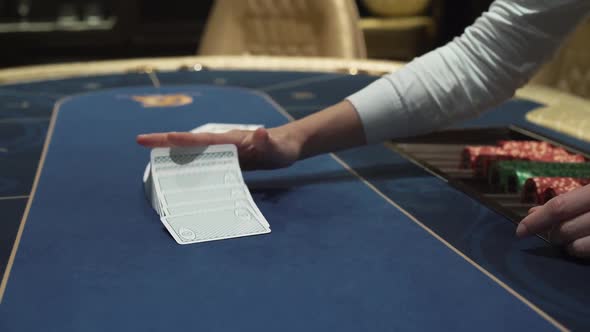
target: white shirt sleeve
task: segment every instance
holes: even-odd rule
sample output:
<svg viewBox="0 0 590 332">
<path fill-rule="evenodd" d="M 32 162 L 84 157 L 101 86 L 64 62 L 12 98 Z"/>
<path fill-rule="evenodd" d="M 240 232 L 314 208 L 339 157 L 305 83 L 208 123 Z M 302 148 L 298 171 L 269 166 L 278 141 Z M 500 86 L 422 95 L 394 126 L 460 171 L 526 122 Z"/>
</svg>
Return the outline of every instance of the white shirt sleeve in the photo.
<svg viewBox="0 0 590 332">
<path fill-rule="evenodd" d="M 368 142 L 373 143 L 393 138 L 417 135 L 437 129 L 456 121 L 477 115 L 481 112 L 513 96 L 517 88 L 525 84 L 539 67 L 554 53 L 564 38 L 590 13 L 590 0 L 496 0 L 482 16 L 459 37 L 444 46 L 417 58 L 399 70 L 385 76 L 347 98 L 353 104 L 361 119 Z"/>
</svg>

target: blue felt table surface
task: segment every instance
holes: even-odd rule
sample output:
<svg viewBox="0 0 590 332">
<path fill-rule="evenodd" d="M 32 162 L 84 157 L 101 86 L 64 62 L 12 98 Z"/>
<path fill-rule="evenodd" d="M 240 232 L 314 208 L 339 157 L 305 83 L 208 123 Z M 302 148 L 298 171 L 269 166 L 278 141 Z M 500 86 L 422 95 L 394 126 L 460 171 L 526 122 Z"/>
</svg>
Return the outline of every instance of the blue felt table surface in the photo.
<svg viewBox="0 0 590 332">
<path fill-rule="evenodd" d="M 391 205 L 327 155 L 309 159 L 285 170 L 247 173 L 246 179 L 260 208 L 271 224 L 272 234 L 186 246 L 178 246 L 165 231 L 142 194 L 141 175 L 150 153 L 134 144 L 135 134 L 155 131 L 186 130 L 208 122 L 262 123 L 268 126 L 278 125 L 287 121 L 267 100 L 246 90 L 186 86 L 159 90 L 148 88 L 115 90 L 72 98 L 61 105 L 43 170 L 0 310 L 0 331 L 54 330 L 59 331 L 155 330 L 182 328 L 206 330 L 273 331 L 330 330 L 350 331 L 367 330 L 553 330 L 553 326 Z M 194 96 L 194 104 L 175 108 L 144 109 L 129 96 L 167 92 L 183 92 Z"/>
</svg>

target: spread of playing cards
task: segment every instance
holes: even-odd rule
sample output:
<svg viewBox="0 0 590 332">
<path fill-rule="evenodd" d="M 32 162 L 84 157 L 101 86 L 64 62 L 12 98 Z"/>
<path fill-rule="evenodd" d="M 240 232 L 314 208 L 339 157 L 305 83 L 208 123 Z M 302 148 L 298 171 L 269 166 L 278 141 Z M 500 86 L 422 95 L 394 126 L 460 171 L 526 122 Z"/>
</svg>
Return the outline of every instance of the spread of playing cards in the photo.
<svg viewBox="0 0 590 332">
<path fill-rule="evenodd" d="M 235 145 L 211 145 L 213 146 L 182 148 L 157 148 L 152 150 L 149 164 L 144 175 L 144 188 L 148 199 L 165 227 L 179 244 L 187 244 L 270 233 L 270 226 L 256 205 L 243 179 L 238 160 L 238 153 Z M 191 131 L 220 133 L 235 129 L 253 130 L 262 126 L 257 125 L 207 124 Z"/>
</svg>

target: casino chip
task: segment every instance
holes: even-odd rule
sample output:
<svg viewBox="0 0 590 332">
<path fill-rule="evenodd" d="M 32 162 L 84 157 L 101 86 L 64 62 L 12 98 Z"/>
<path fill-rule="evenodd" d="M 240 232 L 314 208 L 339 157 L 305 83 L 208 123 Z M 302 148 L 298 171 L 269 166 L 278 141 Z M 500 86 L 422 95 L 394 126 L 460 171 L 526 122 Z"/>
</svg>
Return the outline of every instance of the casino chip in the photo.
<svg viewBox="0 0 590 332">
<path fill-rule="evenodd" d="M 590 163 L 564 163 L 542 162 L 536 162 L 517 160 L 512 160 L 508 161 L 503 161 L 495 163 L 490 173 L 489 180 L 490 184 L 502 192 L 518 192 L 524 187 L 525 183 L 529 178 L 540 177 L 566 177 L 582 179 L 590 178 Z"/>
<path fill-rule="evenodd" d="M 584 163 L 586 160 L 583 156 L 571 153 L 560 147 L 556 147 L 546 142 L 532 141 L 499 141 L 497 146 L 467 146 L 463 149 L 460 168 L 472 168 L 475 175 L 479 177 L 489 177 L 489 171 L 494 163 L 501 161 L 513 160 L 530 161 L 536 161 L 546 163 Z"/>
<path fill-rule="evenodd" d="M 522 199 L 523 203 L 535 203 L 541 205 L 545 203 L 552 198 L 581 187 L 590 183 L 590 179 L 582 179 L 567 177 L 534 177 L 526 180 L 522 194 Z"/>
</svg>

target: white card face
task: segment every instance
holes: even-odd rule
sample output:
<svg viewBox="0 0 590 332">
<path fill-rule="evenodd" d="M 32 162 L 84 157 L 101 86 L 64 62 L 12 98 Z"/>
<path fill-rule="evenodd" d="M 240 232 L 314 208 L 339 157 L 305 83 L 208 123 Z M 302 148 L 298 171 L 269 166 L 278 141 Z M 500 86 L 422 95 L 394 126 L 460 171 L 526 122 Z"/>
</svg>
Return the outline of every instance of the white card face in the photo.
<svg viewBox="0 0 590 332">
<path fill-rule="evenodd" d="M 179 244 L 188 244 L 254 235 L 270 233 L 270 231 L 259 218 L 254 211 L 244 208 L 231 208 L 229 209 L 203 211 L 186 215 L 162 217 L 161 221 Z"/>
</svg>

